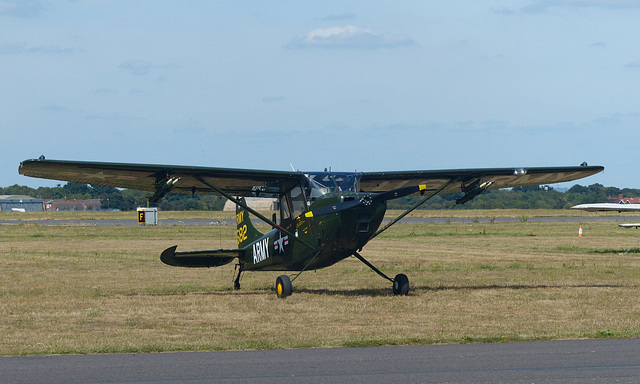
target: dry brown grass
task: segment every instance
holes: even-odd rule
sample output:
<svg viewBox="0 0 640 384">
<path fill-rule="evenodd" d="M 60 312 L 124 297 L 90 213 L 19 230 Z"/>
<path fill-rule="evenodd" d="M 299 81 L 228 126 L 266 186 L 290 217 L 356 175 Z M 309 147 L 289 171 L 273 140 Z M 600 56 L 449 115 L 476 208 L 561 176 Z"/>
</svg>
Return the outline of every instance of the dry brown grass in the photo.
<svg viewBox="0 0 640 384">
<path fill-rule="evenodd" d="M 561 339 L 593 337 L 628 337 L 640 334 L 640 252 L 623 253 L 635 243 L 639 231 L 618 229 L 615 223 L 583 223 L 584 237 L 577 237 L 577 223 L 539 223 L 525 221 L 505 224 L 398 224 L 364 248 L 363 255 L 390 275 L 407 273 L 413 289 L 408 297 L 392 297 L 390 284 L 353 258 L 326 269 L 304 273 L 294 284 L 294 295 L 284 301 L 276 298 L 273 288 L 278 272 L 245 273 L 240 291 L 232 291 L 233 265 L 210 269 L 171 268 L 160 263 L 158 255 L 167 246 L 179 244 L 181 250 L 235 247 L 233 226 L 111 227 L 19 225 L 0 227 L 0 355 L 29 354 L 284 348 Z"/>
</svg>

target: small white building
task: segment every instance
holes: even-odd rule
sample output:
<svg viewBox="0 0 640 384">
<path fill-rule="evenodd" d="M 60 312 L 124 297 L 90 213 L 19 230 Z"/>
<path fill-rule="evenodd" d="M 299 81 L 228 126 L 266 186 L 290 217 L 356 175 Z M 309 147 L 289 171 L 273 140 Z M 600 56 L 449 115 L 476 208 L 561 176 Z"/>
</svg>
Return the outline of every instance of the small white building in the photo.
<svg viewBox="0 0 640 384">
<path fill-rule="evenodd" d="M 39 211 L 44 211 L 44 199 L 39 199 L 24 195 L 0 195 L 0 211 L 18 212 Z"/>
</svg>

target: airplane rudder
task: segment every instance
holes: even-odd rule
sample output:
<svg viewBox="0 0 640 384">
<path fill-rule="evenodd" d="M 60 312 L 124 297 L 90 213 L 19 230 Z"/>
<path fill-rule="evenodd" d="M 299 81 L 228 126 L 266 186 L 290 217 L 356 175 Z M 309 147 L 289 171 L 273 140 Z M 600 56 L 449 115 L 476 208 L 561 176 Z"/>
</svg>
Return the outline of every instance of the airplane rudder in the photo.
<svg viewBox="0 0 640 384">
<path fill-rule="evenodd" d="M 238 238 L 238 247 L 242 248 L 246 246 L 261 237 L 262 235 L 254 226 L 251 221 L 250 215 L 248 211 L 239 205 L 236 205 L 237 236 Z M 242 204 L 246 204 L 246 200 L 242 196 L 239 200 Z"/>
</svg>

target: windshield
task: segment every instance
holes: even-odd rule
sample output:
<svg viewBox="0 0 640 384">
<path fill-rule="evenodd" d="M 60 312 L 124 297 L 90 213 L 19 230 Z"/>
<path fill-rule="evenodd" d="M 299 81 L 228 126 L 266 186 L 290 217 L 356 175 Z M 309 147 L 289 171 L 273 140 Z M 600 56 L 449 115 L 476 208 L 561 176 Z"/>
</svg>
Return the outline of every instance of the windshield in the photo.
<svg viewBox="0 0 640 384">
<path fill-rule="evenodd" d="M 358 184 L 360 177 L 360 173 L 344 173 L 322 172 L 313 173 L 305 174 L 307 182 L 305 186 L 305 190 L 307 197 L 310 202 L 323 195 L 332 192 L 345 192 L 349 191 L 354 192 L 358 192 Z"/>
</svg>

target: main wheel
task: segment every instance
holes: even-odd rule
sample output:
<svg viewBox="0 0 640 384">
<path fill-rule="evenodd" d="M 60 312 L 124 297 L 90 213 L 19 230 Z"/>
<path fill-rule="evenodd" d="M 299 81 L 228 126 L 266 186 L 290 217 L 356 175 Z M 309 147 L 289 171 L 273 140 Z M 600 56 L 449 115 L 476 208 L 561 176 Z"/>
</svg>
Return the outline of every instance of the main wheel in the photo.
<svg viewBox="0 0 640 384">
<path fill-rule="evenodd" d="M 395 295 L 399 295 L 403 296 L 408 294 L 409 290 L 409 281 L 407 276 L 403 274 L 399 274 L 395 276 L 393 284 L 393 294 Z"/>
<path fill-rule="evenodd" d="M 288 275 L 282 275 L 277 278 L 276 283 L 276 292 L 278 298 L 285 298 L 291 295 L 293 290 L 293 286 Z"/>
</svg>

